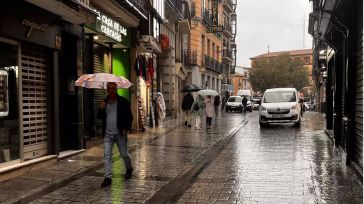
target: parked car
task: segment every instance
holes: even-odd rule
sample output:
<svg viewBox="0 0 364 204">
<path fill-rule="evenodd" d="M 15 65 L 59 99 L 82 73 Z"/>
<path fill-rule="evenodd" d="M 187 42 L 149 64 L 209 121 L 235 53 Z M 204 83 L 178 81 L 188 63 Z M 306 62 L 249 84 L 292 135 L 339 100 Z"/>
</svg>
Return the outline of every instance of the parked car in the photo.
<svg viewBox="0 0 364 204">
<path fill-rule="evenodd" d="M 260 105 L 261 103 L 261 99 L 259 98 L 253 98 L 253 110 L 259 110 Z"/>
<path fill-rule="evenodd" d="M 250 90 L 239 89 L 237 92 L 237 96 L 245 96 L 243 95 L 247 96 L 252 97 L 252 91 Z"/>
<path fill-rule="evenodd" d="M 239 96 L 230 96 L 227 101 L 225 105 L 225 111 L 227 112 L 231 111 L 235 111 L 242 112 L 242 100 L 243 98 Z"/>
<path fill-rule="evenodd" d="M 267 89 L 264 94 L 263 97 L 259 112 L 259 123 L 262 128 L 269 126 L 270 123 L 293 123 L 297 126 L 300 126 L 302 113 L 301 104 L 304 100 L 300 101 L 297 94 L 297 90 L 294 88 L 276 88 L 274 89 Z"/>
<path fill-rule="evenodd" d="M 310 106 L 310 102 L 304 102 L 305 111 L 306 110 L 310 110 L 311 109 Z"/>
</svg>

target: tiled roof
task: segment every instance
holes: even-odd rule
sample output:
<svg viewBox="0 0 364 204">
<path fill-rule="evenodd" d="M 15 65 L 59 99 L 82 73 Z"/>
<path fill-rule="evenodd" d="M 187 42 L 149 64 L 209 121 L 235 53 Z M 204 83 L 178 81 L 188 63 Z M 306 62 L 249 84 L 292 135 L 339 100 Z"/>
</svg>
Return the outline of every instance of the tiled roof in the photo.
<svg viewBox="0 0 364 204">
<path fill-rule="evenodd" d="M 284 53 L 287 53 L 292 56 L 297 55 L 308 55 L 313 53 L 313 50 L 311 49 L 304 49 L 302 50 L 297 50 L 285 51 L 275 52 L 271 52 L 260 55 L 259 55 L 255 57 L 250 58 L 250 59 L 267 58 L 271 57 L 275 57 Z"/>
</svg>

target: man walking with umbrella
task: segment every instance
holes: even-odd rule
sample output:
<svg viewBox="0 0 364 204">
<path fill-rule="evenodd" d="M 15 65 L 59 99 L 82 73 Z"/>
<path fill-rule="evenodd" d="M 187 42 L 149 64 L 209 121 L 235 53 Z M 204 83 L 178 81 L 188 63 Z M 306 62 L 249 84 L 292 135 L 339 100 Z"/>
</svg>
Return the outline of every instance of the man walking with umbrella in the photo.
<svg viewBox="0 0 364 204">
<path fill-rule="evenodd" d="M 107 82 L 107 91 L 108 95 L 104 101 L 100 103 L 99 112 L 98 110 L 97 117 L 103 121 L 102 127 L 104 138 L 104 180 L 101 185 L 101 187 L 106 187 L 111 185 L 112 177 L 112 150 L 115 143 L 117 144 L 119 151 L 120 155 L 124 161 L 126 170 L 125 179 L 130 179 L 133 171 L 130 156 L 127 149 L 127 134 L 131 127 L 133 118 L 132 114 L 128 100 L 122 97 L 117 94 L 117 84 L 114 82 Z"/>
<path fill-rule="evenodd" d="M 184 113 L 185 117 L 185 126 L 191 127 L 191 116 L 190 118 L 191 113 L 191 109 L 193 102 L 194 104 L 194 99 L 191 93 L 192 92 L 187 92 L 187 93 L 184 97 L 182 103 L 182 109 Z"/>
</svg>

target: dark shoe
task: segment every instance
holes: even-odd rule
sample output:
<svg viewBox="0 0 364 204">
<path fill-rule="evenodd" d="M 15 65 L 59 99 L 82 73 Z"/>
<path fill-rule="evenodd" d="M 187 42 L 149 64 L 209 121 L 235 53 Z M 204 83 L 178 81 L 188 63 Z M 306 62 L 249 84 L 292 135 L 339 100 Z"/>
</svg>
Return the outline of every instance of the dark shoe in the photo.
<svg viewBox="0 0 364 204">
<path fill-rule="evenodd" d="M 131 178 L 133 170 L 133 168 L 128 169 L 126 170 L 125 179 L 127 180 Z"/>
<path fill-rule="evenodd" d="M 188 123 L 187 122 L 186 120 L 184 124 L 185 124 L 185 125 L 186 127 Z"/>
<path fill-rule="evenodd" d="M 105 187 L 110 186 L 112 182 L 111 178 L 105 178 L 103 182 L 101 183 L 101 187 Z"/>
<path fill-rule="evenodd" d="M 191 127 L 190 123 L 189 125 L 188 123 L 188 127 Z"/>
</svg>

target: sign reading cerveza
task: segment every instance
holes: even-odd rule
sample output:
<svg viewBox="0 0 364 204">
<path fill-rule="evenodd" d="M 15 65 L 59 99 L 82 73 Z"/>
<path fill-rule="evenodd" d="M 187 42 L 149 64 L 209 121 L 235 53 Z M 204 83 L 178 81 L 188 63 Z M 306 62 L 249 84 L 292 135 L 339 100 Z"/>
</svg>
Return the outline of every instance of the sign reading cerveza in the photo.
<svg viewBox="0 0 364 204">
<path fill-rule="evenodd" d="M 97 30 L 105 34 L 105 35 L 118 42 L 121 42 L 122 40 L 122 35 L 127 36 L 127 29 L 122 26 L 117 22 L 104 14 L 100 13 L 101 14 L 97 17 L 96 24 L 96 30 Z"/>
<path fill-rule="evenodd" d="M 208 26 L 207 27 L 207 32 L 210 33 L 222 32 L 223 31 L 223 27 L 218 25 L 218 12 L 219 0 L 213 0 L 212 5 L 212 25 Z"/>
</svg>

